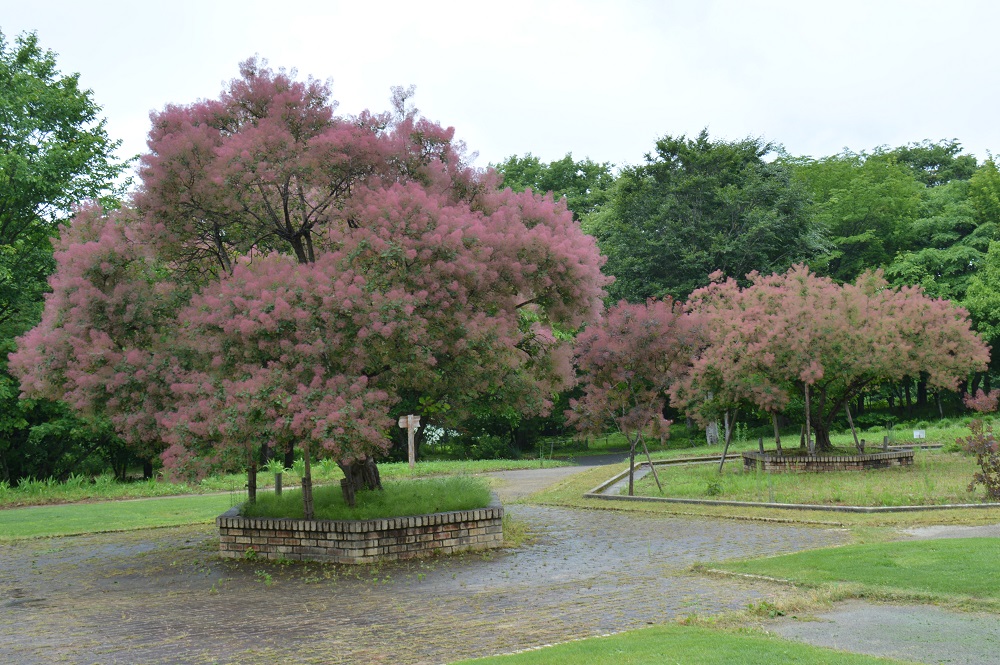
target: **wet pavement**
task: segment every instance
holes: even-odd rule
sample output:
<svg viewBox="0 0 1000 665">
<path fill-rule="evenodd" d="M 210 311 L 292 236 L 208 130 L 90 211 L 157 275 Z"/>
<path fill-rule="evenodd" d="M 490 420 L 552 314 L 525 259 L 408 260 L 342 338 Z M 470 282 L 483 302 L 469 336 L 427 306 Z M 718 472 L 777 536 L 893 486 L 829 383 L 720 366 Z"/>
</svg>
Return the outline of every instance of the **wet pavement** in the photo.
<svg viewBox="0 0 1000 665">
<path fill-rule="evenodd" d="M 995 615 L 951 611 L 932 606 L 870 604 L 860 601 L 847 601 L 826 612 L 819 613 L 804 621 L 788 618 L 765 625 L 767 629 L 783 637 L 822 646 L 876 656 L 890 657 L 932 664 L 947 663 L 966 665 L 996 665 L 1000 651 L 1000 623 Z"/>
<path fill-rule="evenodd" d="M 843 543 L 848 535 L 842 530 L 792 525 L 512 505 L 506 509 L 538 536 L 521 549 L 409 562 L 358 567 L 220 560 L 216 557 L 217 535 L 211 527 L 197 526 L 0 544 L 0 663 L 441 663 L 658 623 L 693 613 L 710 614 L 793 592 L 787 587 L 687 573 L 693 563 L 774 554 Z M 574 470 L 542 469 L 537 472 L 507 472 L 499 489 L 507 500 L 569 475 Z"/>
</svg>

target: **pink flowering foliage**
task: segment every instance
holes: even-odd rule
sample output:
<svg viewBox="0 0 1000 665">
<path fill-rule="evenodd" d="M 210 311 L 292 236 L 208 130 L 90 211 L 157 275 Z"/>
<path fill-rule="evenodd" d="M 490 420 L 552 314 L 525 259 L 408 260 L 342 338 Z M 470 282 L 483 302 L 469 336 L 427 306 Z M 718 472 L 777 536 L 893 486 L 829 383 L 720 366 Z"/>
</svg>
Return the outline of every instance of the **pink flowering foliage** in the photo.
<svg viewBox="0 0 1000 665">
<path fill-rule="evenodd" d="M 16 360 L 25 389 L 63 397 L 82 410 L 115 411 L 123 429 L 142 414 L 144 432 L 159 431 L 169 445 L 164 461 L 188 469 L 241 465 L 262 445 L 284 448 L 291 442 L 346 464 L 386 448 L 399 395 L 417 395 L 451 405 L 451 417 L 460 417 L 481 396 L 518 393 L 518 407 L 534 413 L 550 408 L 549 397 L 572 377 L 571 348 L 559 330 L 574 329 L 599 315 L 606 280 L 595 241 L 582 233 L 563 204 L 546 197 L 498 189 L 496 173 L 470 169 L 452 132 L 405 109 L 406 93 L 398 90 L 393 113 L 337 117 L 327 85 L 248 61 L 219 98 L 155 112 L 135 203 L 99 230 L 90 220 L 97 212 L 82 213 L 63 242 L 44 321 L 24 340 Z M 106 293 L 95 276 L 108 264 L 119 292 Z"/>
<path fill-rule="evenodd" d="M 890 288 L 879 273 L 864 273 L 855 283 L 841 285 L 813 274 L 801 264 L 780 275 L 749 275 L 751 285 L 741 289 L 734 280 L 715 275 L 713 283 L 693 293 L 687 308 L 706 317 L 710 343 L 694 361 L 691 372 L 671 390 L 674 399 L 702 418 L 723 404 L 749 404 L 773 413 L 784 410 L 792 394 L 801 394 L 807 384 L 813 397 L 811 420 L 816 426 L 818 444 L 827 448 L 829 427 L 850 399 L 868 386 L 926 372 L 932 385 L 953 389 L 971 371 L 984 369 L 989 359 L 989 348 L 971 329 L 967 312 L 947 301 L 928 297 L 917 287 Z"/>
<path fill-rule="evenodd" d="M 992 412 L 996 411 L 1000 400 L 1000 389 L 994 389 L 987 393 L 980 389 L 974 395 L 966 394 L 963 398 L 963 402 L 967 408 L 982 413 Z"/>
<path fill-rule="evenodd" d="M 700 346 L 702 334 L 698 316 L 684 312 L 681 306 L 669 300 L 659 301 L 651 300 L 642 305 L 629 304 L 623 301 L 608 311 L 600 322 L 588 328 L 578 336 L 575 349 L 576 362 L 584 389 L 584 397 L 572 401 L 567 417 L 580 431 L 597 434 L 605 431 L 610 422 L 631 440 L 644 433 L 664 438 L 668 435 L 670 422 L 664 419 L 663 412 L 671 386 L 686 369 L 692 356 Z"/>
<path fill-rule="evenodd" d="M 80 209 L 54 249 L 58 270 L 49 281 L 53 292 L 47 295 L 42 322 L 18 340 L 19 351 L 10 357 L 10 370 L 19 377 L 26 396 L 65 400 L 74 409 L 87 414 L 101 413 L 110 418 L 120 436 L 146 454 L 155 454 L 163 448 L 156 416 L 170 400 L 165 378 L 171 373 L 171 360 L 156 348 L 162 324 L 173 319 L 176 304 L 174 287 L 160 280 L 152 264 L 130 232 L 128 213 L 104 214 L 97 205 Z"/>
</svg>

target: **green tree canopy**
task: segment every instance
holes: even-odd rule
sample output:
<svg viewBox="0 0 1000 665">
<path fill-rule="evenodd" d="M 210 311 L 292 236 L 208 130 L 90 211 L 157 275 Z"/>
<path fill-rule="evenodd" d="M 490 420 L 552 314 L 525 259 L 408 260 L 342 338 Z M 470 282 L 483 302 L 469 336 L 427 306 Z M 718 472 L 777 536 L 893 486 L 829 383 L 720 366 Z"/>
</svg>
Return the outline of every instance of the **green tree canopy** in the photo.
<svg viewBox="0 0 1000 665">
<path fill-rule="evenodd" d="M 528 152 L 524 157 L 511 156 L 493 167 L 504 176 L 503 185 L 518 193 L 530 188 L 540 195 L 551 191 L 557 199 L 565 197 L 567 206 L 578 222 L 586 214 L 593 212 L 606 199 L 607 192 L 614 183 L 613 165 L 609 163 L 596 163 L 588 158 L 576 161 L 569 152 L 562 159 L 546 164 Z"/>
<path fill-rule="evenodd" d="M 790 170 L 785 164 L 764 159 L 778 147 L 755 137 L 731 142 L 710 139 L 706 129 L 695 138 L 665 136 L 656 143 L 655 153 L 647 154 L 645 164 L 623 170 L 607 204 L 584 221 L 584 229 L 593 234 L 608 259 L 605 270 L 618 280 L 609 289 L 611 298 L 640 302 L 651 297 L 685 298 L 692 290 L 708 283 L 708 275 L 717 270 L 741 277 L 754 270 L 765 273 L 783 271 L 796 262 L 810 259 L 822 249 L 821 237 L 807 216 L 807 190 L 790 176 Z"/>
<path fill-rule="evenodd" d="M 11 43 L 0 32 L 0 479 L 16 481 L 20 476 L 62 475 L 89 452 L 98 435 L 89 440 L 85 424 L 69 415 L 64 407 L 43 401 L 18 402 L 19 383 L 7 373 L 7 354 L 14 350 L 14 339 L 39 321 L 44 293 L 48 290 L 47 278 L 54 268 L 52 240 L 74 205 L 86 199 L 99 198 L 108 206 L 122 190 L 113 185 L 129 164 L 113 157 L 119 142 L 110 140 L 90 90 L 80 89 L 78 74 L 62 75 L 56 67 L 56 54 L 39 46 L 36 33 L 22 34 Z M 51 433 L 57 427 L 75 434 L 58 436 L 59 446 L 51 447 Z"/>
<path fill-rule="evenodd" d="M 809 212 L 822 229 L 831 245 L 830 251 L 810 264 L 817 272 L 828 275 L 841 282 L 852 281 L 864 271 L 889 265 L 899 251 L 905 249 L 913 223 L 918 217 L 922 194 L 925 188 L 908 165 L 902 164 L 891 154 L 881 151 L 870 154 L 846 152 L 821 159 L 800 158 L 782 160 L 793 168 L 796 180 L 806 186 L 813 200 Z"/>
<path fill-rule="evenodd" d="M 109 139 L 91 91 L 79 88 L 79 74 L 62 75 L 56 67 L 56 54 L 39 46 L 36 33 L 22 34 L 10 45 L 0 32 L 0 323 L 23 316 L 34 322 L 49 273 L 53 268 L 50 240 L 72 206 L 86 199 L 108 197 L 118 193 L 111 186 L 128 165 L 116 159 L 113 153 L 120 143 Z"/>
</svg>

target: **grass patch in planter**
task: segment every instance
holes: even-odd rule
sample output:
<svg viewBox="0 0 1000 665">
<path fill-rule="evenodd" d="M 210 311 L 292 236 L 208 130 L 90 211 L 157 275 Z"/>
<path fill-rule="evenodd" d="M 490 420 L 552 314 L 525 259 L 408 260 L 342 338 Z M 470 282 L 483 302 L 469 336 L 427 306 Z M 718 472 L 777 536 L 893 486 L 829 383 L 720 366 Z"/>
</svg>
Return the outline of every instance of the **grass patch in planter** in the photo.
<svg viewBox="0 0 1000 665">
<path fill-rule="evenodd" d="M 491 493 L 485 480 L 467 476 L 414 480 L 385 481 L 383 491 L 365 491 L 356 493 L 356 508 L 349 508 L 344 501 L 340 487 L 335 485 L 315 487 L 313 491 L 315 512 L 315 518 L 319 520 L 366 520 L 485 508 L 491 503 Z M 247 517 L 282 518 L 303 519 L 304 515 L 301 490 L 289 490 L 279 496 L 269 493 L 259 494 L 255 504 L 244 504 L 241 514 Z"/>
</svg>

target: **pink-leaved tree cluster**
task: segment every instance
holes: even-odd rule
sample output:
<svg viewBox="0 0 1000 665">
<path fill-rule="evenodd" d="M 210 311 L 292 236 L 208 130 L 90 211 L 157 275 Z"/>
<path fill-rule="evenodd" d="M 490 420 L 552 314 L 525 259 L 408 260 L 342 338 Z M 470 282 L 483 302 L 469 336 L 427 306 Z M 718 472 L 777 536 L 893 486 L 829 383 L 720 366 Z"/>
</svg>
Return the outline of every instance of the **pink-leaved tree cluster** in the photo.
<svg viewBox="0 0 1000 665">
<path fill-rule="evenodd" d="M 984 370 L 989 360 L 989 347 L 972 331 L 967 312 L 948 301 L 929 297 L 918 287 L 891 288 L 879 273 L 865 273 L 853 283 L 839 284 L 798 264 L 783 274 L 750 274 L 747 287 L 716 273 L 709 285 L 693 292 L 682 313 L 668 304 L 651 302 L 643 306 L 619 304 L 599 323 L 577 338 L 576 361 L 584 383 L 584 395 L 568 414 L 582 431 L 596 431 L 612 423 L 636 442 L 642 432 L 657 433 L 664 431 L 662 411 L 668 405 L 706 424 L 725 415 L 731 426 L 741 409 L 759 410 L 772 415 L 779 448 L 778 416 L 786 412 L 794 395 L 803 397 L 806 439 L 811 450 L 830 450 L 830 429 L 836 416 L 849 412 L 849 402 L 867 387 L 907 377 L 926 376 L 930 385 L 954 390 L 971 372 Z"/>
<path fill-rule="evenodd" d="M 630 450 L 629 495 L 634 493 L 634 462 L 637 445 L 642 442 L 648 460 L 649 454 L 643 436 L 650 435 L 665 441 L 671 424 L 663 415 L 669 391 L 687 369 L 693 356 L 702 345 L 703 330 L 699 317 L 685 312 L 681 304 L 667 300 L 650 300 L 641 305 L 621 302 L 606 312 L 601 320 L 578 335 L 575 348 L 575 361 L 584 389 L 583 397 L 571 401 L 567 420 L 586 434 L 602 434 L 610 423 L 627 438 Z"/>
<path fill-rule="evenodd" d="M 989 359 L 989 347 L 972 331 L 967 312 L 947 300 L 930 298 L 918 286 L 891 288 L 879 273 L 864 273 L 853 283 L 840 284 L 811 272 L 805 265 L 795 265 L 784 274 L 749 275 L 750 285 L 743 287 L 717 273 L 709 285 L 692 293 L 686 307 L 704 318 L 709 342 L 671 392 L 674 404 L 701 419 L 748 406 L 776 415 L 784 411 L 793 395 L 803 396 L 807 443 L 815 432 L 815 445 L 822 450 L 830 449 L 829 431 L 834 420 L 865 387 L 906 377 L 927 376 L 929 385 L 952 389 L 971 372 L 984 369 Z"/>
<path fill-rule="evenodd" d="M 56 273 L 42 323 L 22 339 L 11 364 L 26 392 L 66 399 L 78 409 L 106 412 L 122 433 L 162 447 L 166 466 L 193 471 L 242 465 L 252 474 L 262 448 L 302 451 L 306 465 L 303 492 L 307 519 L 312 515 L 310 463 L 319 458 L 334 458 L 345 472 L 344 495 L 380 486 L 374 458 L 388 447 L 400 394 L 417 394 L 460 411 L 467 403 L 518 381 L 522 409 L 543 414 L 551 405 L 549 396 L 572 380 L 571 347 L 555 330 L 576 328 L 599 315 L 606 280 L 594 240 L 583 234 L 563 204 L 537 194 L 500 189 L 496 175 L 468 167 L 453 132 L 418 116 L 407 104 L 409 91 L 395 90 L 394 112 L 337 117 L 328 85 L 249 60 L 219 99 L 174 106 L 153 114 L 148 153 L 142 157 L 141 186 L 126 209 L 107 213 L 87 207 L 58 246 Z"/>
</svg>

